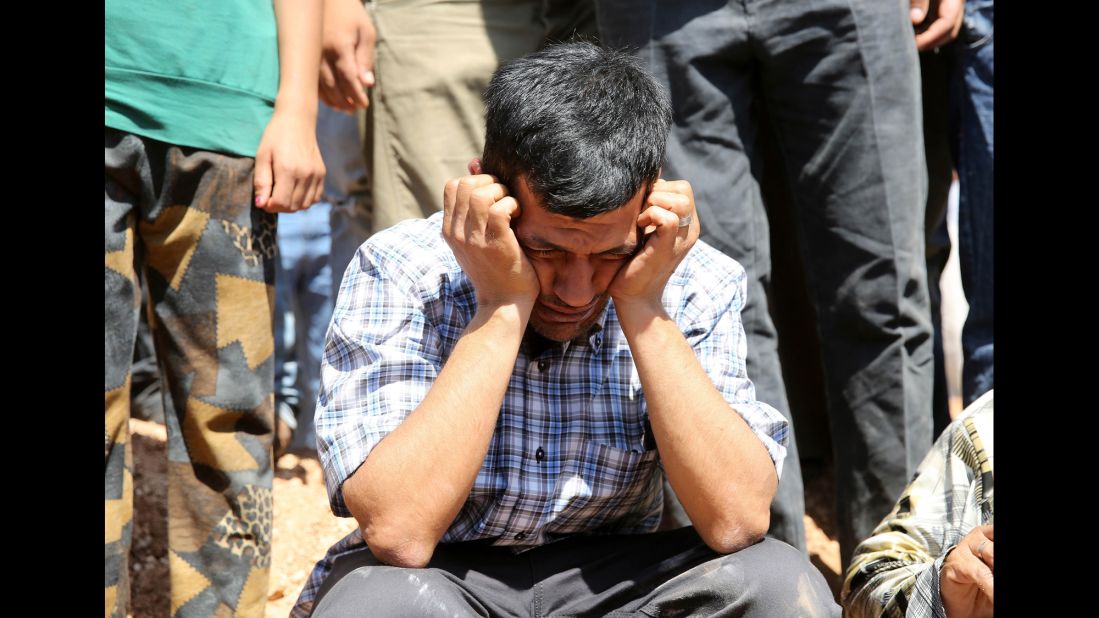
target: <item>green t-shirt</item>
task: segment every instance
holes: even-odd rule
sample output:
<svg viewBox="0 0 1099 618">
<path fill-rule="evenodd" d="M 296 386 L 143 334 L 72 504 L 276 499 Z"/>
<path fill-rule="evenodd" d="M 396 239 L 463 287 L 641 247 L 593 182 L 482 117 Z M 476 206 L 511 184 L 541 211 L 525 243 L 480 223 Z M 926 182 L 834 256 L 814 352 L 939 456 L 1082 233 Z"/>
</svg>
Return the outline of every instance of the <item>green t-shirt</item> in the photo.
<svg viewBox="0 0 1099 618">
<path fill-rule="evenodd" d="M 105 0 L 105 126 L 176 145 L 252 157 L 273 110 L 278 84 L 278 59 L 277 36 L 272 0 Z"/>
</svg>

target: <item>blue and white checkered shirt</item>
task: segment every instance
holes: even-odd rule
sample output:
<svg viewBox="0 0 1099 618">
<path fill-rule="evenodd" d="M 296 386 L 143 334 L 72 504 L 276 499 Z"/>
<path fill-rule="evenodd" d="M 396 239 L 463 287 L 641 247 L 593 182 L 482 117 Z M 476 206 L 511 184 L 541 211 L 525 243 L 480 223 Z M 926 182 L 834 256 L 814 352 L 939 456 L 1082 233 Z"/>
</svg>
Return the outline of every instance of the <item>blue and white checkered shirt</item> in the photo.
<svg viewBox="0 0 1099 618">
<path fill-rule="evenodd" d="M 661 518 L 663 470 L 647 418 L 647 405 L 629 347 L 611 302 L 588 336 L 562 345 L 527 336 L 519 352 L 486 457 L 463 507 L 440 541 L 444 543 L 484 539 L 522 549 L 578 534 L 621 534 L 655 532 Z M 441 212 L 425 220 L 408 220 L 375 235 L 360 248 L 345 273 L 327 339 L 315 425 L 332 511 L 338 516 L 351 517 L 342 497 L 342 483 L 362 464 L 373 448 L 405 419 L 424 398 L 476 310 L 475 290 L 441 236 Z M 734 261 L 699 240 L 673 274 L 664 292 L 664 307 L 680 327 L 715 386 L 766 447 L 780 474 L 789 425 L 775 409 L 758 401 L 745 372 L 746 339 L 740 318 L 746 291 L 746 271 Z M 314 569 L 291 616 L 306 616 L 336 556 L 365 547 L 359 530 L 336 543 Z"/>
</svg>

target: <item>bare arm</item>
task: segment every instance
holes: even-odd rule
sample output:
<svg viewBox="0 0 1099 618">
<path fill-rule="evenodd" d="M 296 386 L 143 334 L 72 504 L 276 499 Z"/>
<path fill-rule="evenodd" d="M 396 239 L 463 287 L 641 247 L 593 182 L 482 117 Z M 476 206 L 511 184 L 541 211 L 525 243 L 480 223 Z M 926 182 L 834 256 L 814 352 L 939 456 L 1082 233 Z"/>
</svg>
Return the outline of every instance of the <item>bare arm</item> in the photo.
<svg viewBox="0 0 1099 618">
<path fill-rule="evenodd" d="M 667 476 L 691 521 L 707 545 L 719 553 L 731 553 L 758 541 L 765 534 L 769 524 L 769 506 L 777 486 L 777 471 L 764 446 L 739 414 L 735 413 L 716 389 L 676 324 L 663 310 L 637 308 L 621 319 L 646 397 L 653 432 Z"/>
<path fill-rule="evenodd" d="M 699 534 L 709 547 L 721 553 L 730 553 L 760 540 L 769 525 L 769 506 L 778 483 L 775 467 L 762 442 L 717 390 L 679 328 L 665 312 L 660 298 L 671 274 L 698 237 L 698 220 L 679 228 L 679 217 L 696 212 L 689 184 L 683 181 L 672 183 L 659 181 L 649 199 L 654 206 L 643 212 L 638 225 L 657 227 L 640 254 L 623 269 L 612 288 L 616 309 L 635 362 L 648 405 L 649 418 L 667 477 Z"/>
<path fill-rule="evenodd" d="M 292 212 L 307 208 L 320 199 L 326 171 L 316 141 L 317 89 L 320 54 L 321 20 L 323 4 L 320 0 L 273 0 L 278 32 L 279 64 L 279 86 L 273 114 L 265 130 L 257 150 L 254 183 L 256 206 L 270 212 Z"/>
<path fill-rule="evenodd" d="M 421 404 L 406 419 L 377 445 L 357 471 L 343 485 L 344 500 L 361 527 L 365 541 L 378 560 L 394 566 L 421 567 L 428 563 L 435 547 L 463 505 L 485 458 L 526 325 L 538 292 L 538 282 L 510 227 L 510 219 L 518 214 L 518 204 L 492 176 L 478 175 L 448 182 L 444 202 L 443 234 L 477 291 L 478 310 Z"/>
</svg>

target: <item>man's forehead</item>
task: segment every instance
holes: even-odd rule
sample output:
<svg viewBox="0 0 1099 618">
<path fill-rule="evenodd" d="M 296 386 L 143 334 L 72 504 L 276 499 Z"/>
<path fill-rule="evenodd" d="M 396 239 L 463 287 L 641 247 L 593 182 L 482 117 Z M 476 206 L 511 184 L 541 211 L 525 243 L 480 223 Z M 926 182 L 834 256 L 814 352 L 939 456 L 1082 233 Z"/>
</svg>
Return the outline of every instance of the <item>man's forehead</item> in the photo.
<svg viewBox="0 0 1099 618">
<path fill-rule="evenodd" d="M 579 219 L 547 211 L 540 205 L 525 205 L 516 228 L 517 237 L 522 244 L 539 248 L 555 248 L 586 253 L 600 253 L 626 247 L 633 247 L 636 231 L 636 220 L 639 213 L 639 205 L 630 204 L 609 212 L 583 219 Z"/>
</svg>

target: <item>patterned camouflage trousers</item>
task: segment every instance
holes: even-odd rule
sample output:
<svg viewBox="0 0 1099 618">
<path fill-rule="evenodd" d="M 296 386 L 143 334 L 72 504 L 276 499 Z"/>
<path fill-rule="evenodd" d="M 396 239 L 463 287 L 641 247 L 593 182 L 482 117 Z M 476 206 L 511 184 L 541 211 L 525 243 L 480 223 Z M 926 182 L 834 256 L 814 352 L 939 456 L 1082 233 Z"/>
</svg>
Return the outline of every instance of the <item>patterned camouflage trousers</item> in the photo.
<svg viewBox="0 0 1099 618">
<path fill-rule="evenodd" d="M 251 207 L 254 160 L 175 146 L 107 128 L 105 132 L 105 616 L 125 616 L 129 595 L 128 559 L 133 528 L 133 484 L 131 447 L 128 438 L 131 365 L 141 298 L 136 269 L 143 269 L 150 295 L 148 311 L 165 392 L 165 416 L 168 440 L 168 515 L 171 612 L 173 616 L 260 616 L 264 613 L 270 561 L 273 411 L 273 335 L 275 216 Z"/>
</svg>

